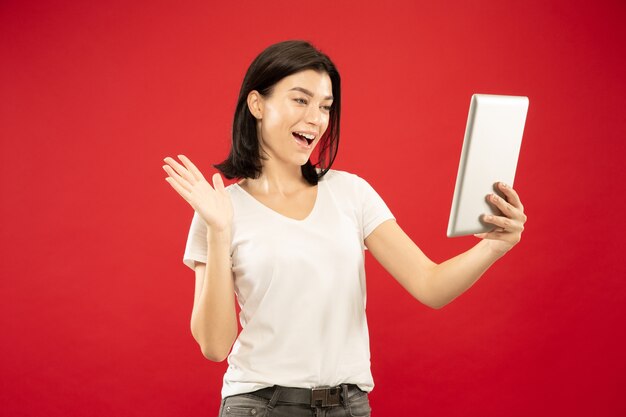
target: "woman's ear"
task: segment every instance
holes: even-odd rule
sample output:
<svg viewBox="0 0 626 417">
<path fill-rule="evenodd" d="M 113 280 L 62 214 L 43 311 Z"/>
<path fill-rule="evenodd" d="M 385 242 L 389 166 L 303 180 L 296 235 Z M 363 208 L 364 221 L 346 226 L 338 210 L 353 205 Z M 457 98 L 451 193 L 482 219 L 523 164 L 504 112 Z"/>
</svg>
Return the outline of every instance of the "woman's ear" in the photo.
<svg viewBox="0 0 626 417">
<path fill-rule="evenodd" d="M 261 120 L 263 115 L 263 104 L 261 95 L 256 90 L 252 90 L 248 95 L 247 100 L 248 107 L 250 112 L 256 119 Z"/>
</svg>

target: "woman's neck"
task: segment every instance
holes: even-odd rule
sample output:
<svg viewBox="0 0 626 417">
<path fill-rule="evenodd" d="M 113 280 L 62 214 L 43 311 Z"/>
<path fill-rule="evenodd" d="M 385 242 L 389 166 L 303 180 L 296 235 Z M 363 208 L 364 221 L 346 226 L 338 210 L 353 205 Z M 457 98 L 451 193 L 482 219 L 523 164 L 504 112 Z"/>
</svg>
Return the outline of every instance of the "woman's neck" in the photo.
<svg viewBox="0 0 626 417">
<path fill-rule="evenodd" d="M 257 194 L 266 195 L 274 195 L 289 196 L 311 186 L 304 178 L 300 166 L 292 165 L 288 167 L 284 165 L 278 166 L 270 161 L 264 161 L 265 163 L 263 167 L 261 175 L 257 179 L 247 178 L 240 182 L 245 188 Z"/>
</svg>

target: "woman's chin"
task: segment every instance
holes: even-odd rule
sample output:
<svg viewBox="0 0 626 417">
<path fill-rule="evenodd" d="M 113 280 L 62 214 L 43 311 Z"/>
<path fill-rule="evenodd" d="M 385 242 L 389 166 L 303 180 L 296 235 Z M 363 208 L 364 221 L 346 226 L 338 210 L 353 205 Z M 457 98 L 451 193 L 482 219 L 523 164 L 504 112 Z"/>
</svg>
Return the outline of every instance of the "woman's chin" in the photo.
<svg viewBox="0 0 626 417">
<path fill-rule="evenodd" d="M 310 158 L 310 153 L 301 153 L 303 154 L 299 154 L 296 158 L 298 165 L 304 165 Z"/>
<path fill-rule="evenodd" d="M 298 164 L 299 166 L 303 166 L 307 163 L 308 159 L 309 158 L 302 160 L 298 161 Z"/>
</svg>

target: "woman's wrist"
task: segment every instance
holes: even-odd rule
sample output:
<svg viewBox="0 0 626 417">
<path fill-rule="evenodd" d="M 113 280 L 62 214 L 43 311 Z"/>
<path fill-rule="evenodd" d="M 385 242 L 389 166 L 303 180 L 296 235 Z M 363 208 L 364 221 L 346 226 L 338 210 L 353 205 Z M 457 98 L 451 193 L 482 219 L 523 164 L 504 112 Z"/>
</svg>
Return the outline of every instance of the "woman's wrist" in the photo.
<svg viewBox="0 0 626 417">
<path fill-rule="evenodd" d="M 484 246 L 488 252 L 488 256 L 493 259 L 494 262 L 504 256 L 508 251 L 507 249 L 503 249 L 502 247 L 492 243 L 493 240 L 484 239 L 477 244 Z"/>
<path fill-rule="evenodd" d="M 230 245 L 231 241 L 231 228 L 218 229 L 209 227 L 207 229 L 207 238 L 210 243 L 218 244 L 222 243 Z"/>
</svg>

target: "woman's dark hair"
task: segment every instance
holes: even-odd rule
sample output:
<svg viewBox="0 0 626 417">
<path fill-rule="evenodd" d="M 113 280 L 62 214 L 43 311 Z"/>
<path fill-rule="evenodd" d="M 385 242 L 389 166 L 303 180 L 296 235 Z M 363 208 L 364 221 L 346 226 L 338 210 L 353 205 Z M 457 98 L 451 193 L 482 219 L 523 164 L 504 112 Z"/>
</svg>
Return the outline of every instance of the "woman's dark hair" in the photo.
<svg viewBox="0 0 626 417">
<path fill-rule="evenodd" d="M 262 171 L 262 165 L 256 126 L 257 119 L 250 112 L 247 103 L 248 94 L 255 89 L 264 97 L 272 96 L 274 85 L 285 77 L 304 70 L 311 69 L 329 74 L 332 84 L 333 103 L 330 110 L 328 127 L 318 145 L 318 162 L 313 165 L 310 159 L 301 167 L 303 176 L 310 184 L 315 185 L 331 167 L 338 150 L 339 139 L 341 94 L 340 83 L 340 76 L 335 66 L 328 56 L 315 48 L 311 43 L 301 40 L 289 40 L 270 45 L 255 58 L 245 75 L 239 95 L 233 122 L 231 150 L 226 160 L 213 166 L 223 173 L 227 179 L 238 178 L 258 178 Z M 316 166 L 321 170 L 318 174 Z"/>
</svg>

